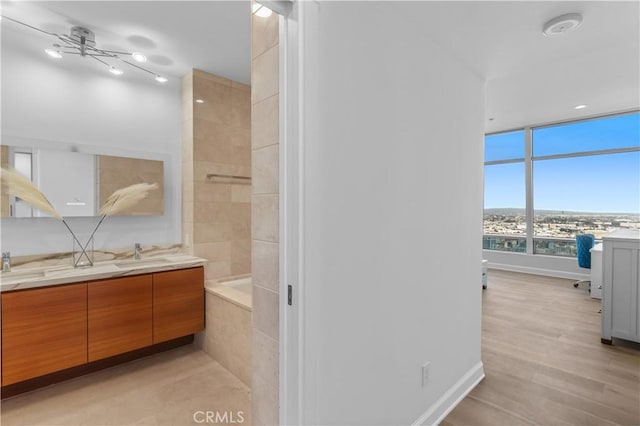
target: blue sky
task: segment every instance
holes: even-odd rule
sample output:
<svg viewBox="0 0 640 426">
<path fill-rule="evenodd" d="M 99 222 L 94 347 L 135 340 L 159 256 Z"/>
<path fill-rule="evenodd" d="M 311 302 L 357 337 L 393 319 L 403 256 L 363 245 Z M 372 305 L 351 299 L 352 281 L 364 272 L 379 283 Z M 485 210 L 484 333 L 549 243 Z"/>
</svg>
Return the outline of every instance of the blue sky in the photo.
<svg viewBox="0 0 640 426">
<path fill-rule="evenodd" d="M 640 146 L 640 112 L 625 115 L 537 129 L 533 131 L 534 209 L 601 212 L 640 213 L 640 152 L 635 152 L 546 160 L 534 160 L 539 156 L 617 148 L 631 148 Z M 525 187 L 524 162 L 485 166 L 485 208 L 525 207 Z M 524 131 L 487 136 L 485 144 L 485 161 L 524 157 Z"/>
</svg>

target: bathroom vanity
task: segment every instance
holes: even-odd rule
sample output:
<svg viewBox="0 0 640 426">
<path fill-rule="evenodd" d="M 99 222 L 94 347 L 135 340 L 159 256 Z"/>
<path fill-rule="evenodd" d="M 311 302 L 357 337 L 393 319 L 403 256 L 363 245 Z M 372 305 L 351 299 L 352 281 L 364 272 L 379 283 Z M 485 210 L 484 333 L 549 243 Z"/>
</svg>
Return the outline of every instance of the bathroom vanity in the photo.
<svg viewBox="0 0 640 426">
<path fill-rule="evenodd" d="M 2 397 L 20 392 L 20 387 L 33 388 L 39 381 L 45 384 L 54 382 L 61 378 L 71 377 L 141 356 L 187 343 L 185 335 L 192 341 L 193 334 L 204 329 L 204 284 L 203 259 L 180 255 L 166 258 L 98 264 L 88 269 L 59 268 L 53 271 L 28 271 L 3 274 L 2 287 Z"/>
</svg>

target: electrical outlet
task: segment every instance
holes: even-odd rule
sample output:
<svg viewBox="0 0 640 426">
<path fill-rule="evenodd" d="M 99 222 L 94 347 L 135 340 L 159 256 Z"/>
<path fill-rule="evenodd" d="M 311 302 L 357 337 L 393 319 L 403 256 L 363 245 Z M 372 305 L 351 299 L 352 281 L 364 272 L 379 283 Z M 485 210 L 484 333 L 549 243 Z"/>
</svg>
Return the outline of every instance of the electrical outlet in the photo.
<svg viewBox="0 0 640 426">
<path fill-rule="evenodd" d="M 422 365 L 422 387 L 425 387 L 429 379 L 429 373 L 430 361 L 427 361 L 426 363 Z"/>
</svg>

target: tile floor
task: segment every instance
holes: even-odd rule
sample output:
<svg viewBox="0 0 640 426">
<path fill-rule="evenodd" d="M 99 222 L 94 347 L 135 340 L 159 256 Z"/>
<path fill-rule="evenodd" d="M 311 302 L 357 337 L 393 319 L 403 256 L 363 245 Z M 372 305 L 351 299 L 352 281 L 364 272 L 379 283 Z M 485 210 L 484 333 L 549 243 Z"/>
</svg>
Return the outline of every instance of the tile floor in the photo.
<svg viewBox="0 0 640 426">
<path fill-rule="evenodd" d="M 60 425 L 70 426 L 83 425 L 168 425 L 173 426 L 203 424 L 208 412 L 211 420 L 208 424 L 251 424 L 251 394 L 249 388 L 205 353 L 191 344 L 176 349 L 108 369 L 4 400 L 0 406 L 0 422 L 2 426 L 19 425 L 39 426 Z M 240 423 L 240 414 L 244 421 Z"/>
</svg>

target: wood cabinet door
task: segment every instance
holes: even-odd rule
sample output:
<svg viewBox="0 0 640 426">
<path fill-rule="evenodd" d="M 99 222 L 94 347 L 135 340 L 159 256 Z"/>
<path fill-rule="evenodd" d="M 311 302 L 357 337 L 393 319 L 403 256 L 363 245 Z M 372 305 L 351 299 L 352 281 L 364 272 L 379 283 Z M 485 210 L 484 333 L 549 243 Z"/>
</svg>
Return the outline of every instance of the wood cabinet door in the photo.
<svg viewBox="0 0 640 426">
<path fill-rule="evenodd" d="M 2 309 L 2 386 L 7 385 L 86 363 L 87 359 L 87 284 L 83 283 L 5 293 L 1 295 Z"/>
<path fill-rule="evenodd" d="M 153 317 L 153 342 L 157 343 L 192 334 L 203 330 L 205 325 L 204 318 L 204 274 L 203 267 L 156 273 L 153 274 L 153 302 L 154 306 Z"/>
<path fill-rule="evenodd" d="M 89 362 L 148 346 L 152 344 L 152 274 L 92 282 L 88 284 L 88 358 Z"/>
</svg>

